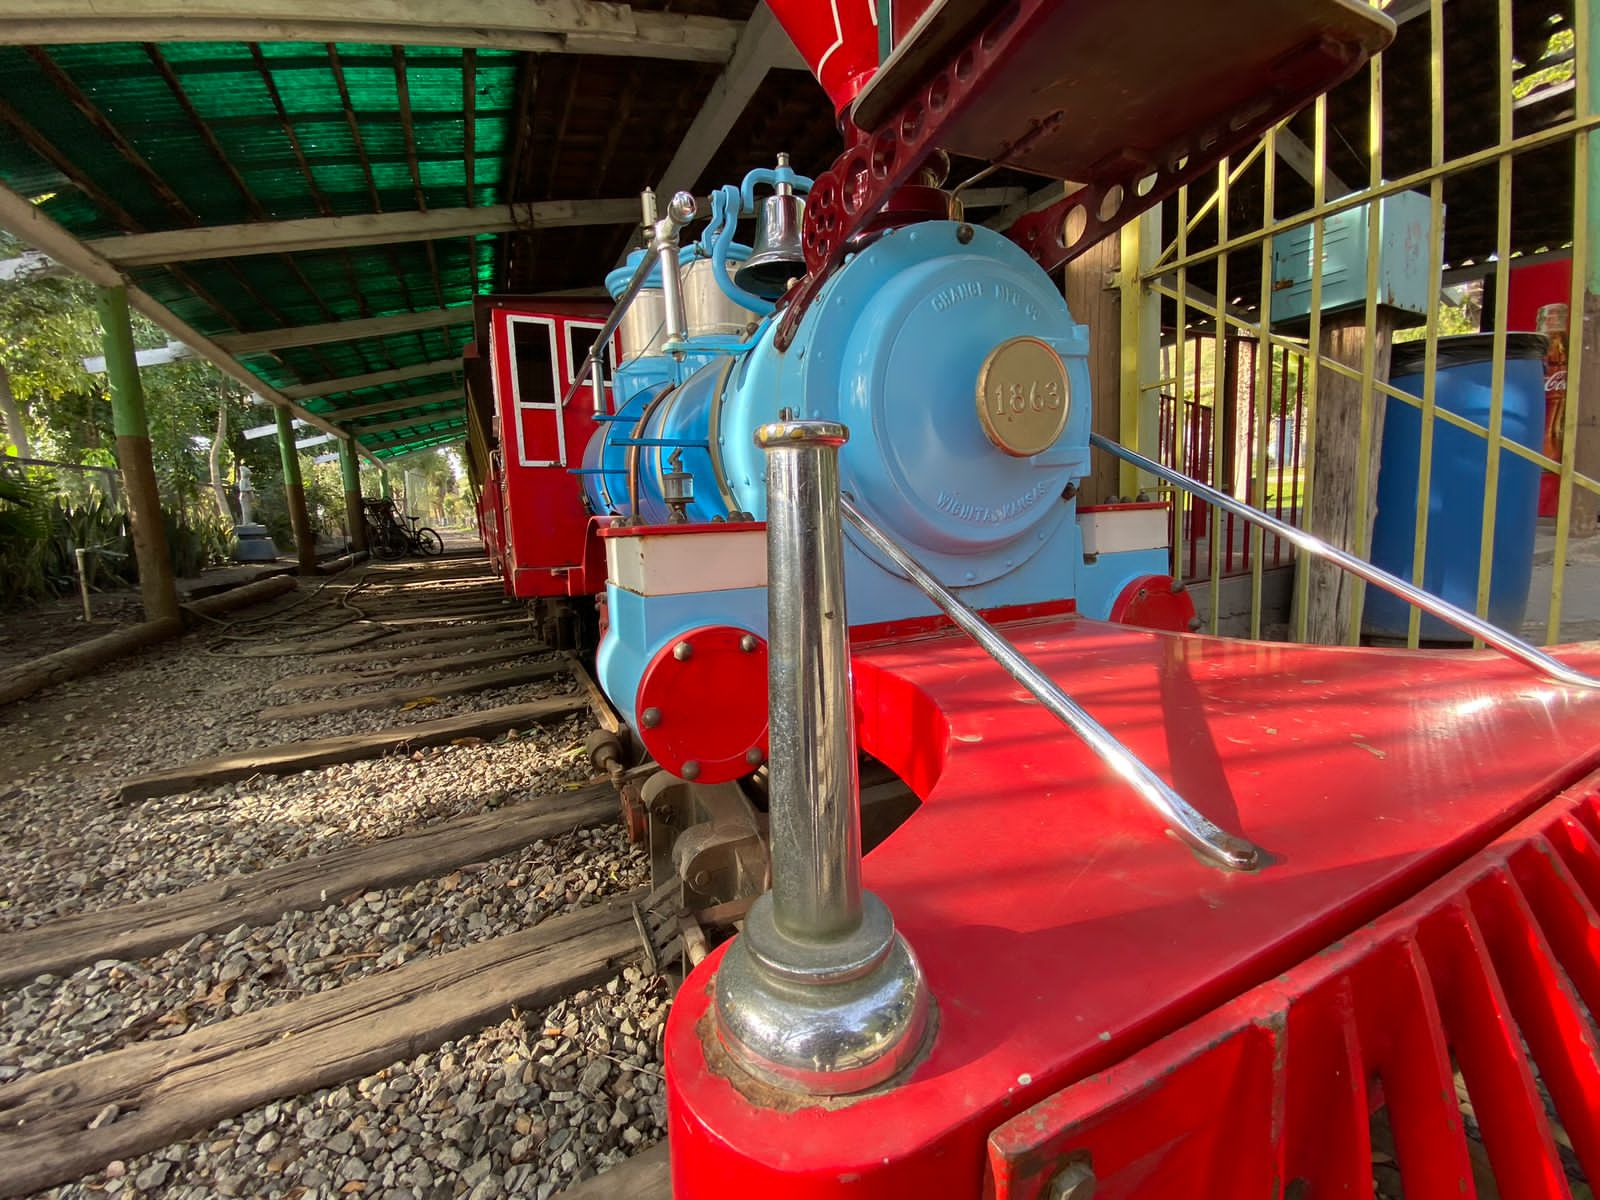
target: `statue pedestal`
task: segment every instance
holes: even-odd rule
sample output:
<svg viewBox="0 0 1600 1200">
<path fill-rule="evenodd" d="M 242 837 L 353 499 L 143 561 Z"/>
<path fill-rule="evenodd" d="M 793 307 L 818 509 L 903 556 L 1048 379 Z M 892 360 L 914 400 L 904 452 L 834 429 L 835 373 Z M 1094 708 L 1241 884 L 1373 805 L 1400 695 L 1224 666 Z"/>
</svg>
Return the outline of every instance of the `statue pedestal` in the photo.
<svg viewBox="0 0 1600 1200">
<path fill-rule="evenodd" d="M 278 551 L 266 528 L 258 524 L 241 524 L 234 527 L 236 542 L 233 558 L 237 562 L 269 562 L 278 558 Z"/>
</svg>

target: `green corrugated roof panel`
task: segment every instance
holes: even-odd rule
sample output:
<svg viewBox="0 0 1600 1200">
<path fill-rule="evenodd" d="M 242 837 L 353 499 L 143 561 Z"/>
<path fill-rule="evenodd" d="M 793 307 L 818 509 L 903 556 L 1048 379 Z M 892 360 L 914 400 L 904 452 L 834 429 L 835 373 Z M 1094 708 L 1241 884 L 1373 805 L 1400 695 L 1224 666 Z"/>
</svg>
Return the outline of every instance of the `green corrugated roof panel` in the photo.
<svg viewBox="0 0 1600 1200">
<path fill-rule="evenodd" d="M 166 44 L 155 49 L 255 200 L 244 197 L 143 45 L 120 44 L 0 48 L 0 92 L 42 139 L 61 149 L 145 230 L 180 228 L 191 223 L 69 98 L 51 75 L 50 64 L 92 103 L 125 141 L 204 224 L 324 215 L 317 194 L 336 216 L 372 212 L 374 188 L 383 211 L 417 208 L 398 93 L 395 50 L 385 45 L 270 43 L 253 48 L 243 43 Z M 430 207 L 456 207 L 469 203 L 463 148 L 465 52 L 456 49 L 407 47 L 403 53 L 424 202 Z M 483 204 L 497 199 L 515 97 L 518 57 L 514 52 L 475 51 L 474 127 L 476 199 Z M 26 194 L 63 190 L 64 178 L 10 130 L 0 142 L 0 176 Z M 45 210 L 79 236 L 92 237 L 125 230 L 100 204 L 59 203 L 49 200 Z M 354 130 L 346 115 L 335 62 L 356 116 Z M 309 183 L 294 150 L 296 139 L 312 177 Z M 274 87 L 289 123 L 286 131 L 272 95 Z"/>
<path fill-rule="evenodd" d="M 381 460 L 394 458 L 421 450 L 464 441 L 466 437 L 465 428 L 439 437 L 420 440 L 399 445 L 379 447 L 372 453 Z"/>
<path fill-rule="evenodd" d="M 503 201 L 523 55 L 516 52 L 360 44 L 232 43 L 0 46 L 0 151 L 0 178 L 80 239 L 238 223 L 488 205 Z M 391 315 L 466 303 L 495 284 L 497 238 L 487 235 L 347 250 L 270 254 L 133 270 L 133 280 L 182 319 L 209 336 Z M 246 356 L 244 362 L 272 386 L 285 387 L 458 357 L 472 334 L 467 324 Z M 452 387 L 451 374 L 312 401 L 320 412 L 427 395 Z M 433 421 L 385 452 L 402 453 L 412 442 L 460 440 L 459 427 L 441 435 Z M 472 171 L 465 157 L 468 57 L 472 63 Z M 397 70 L 403 70 L 411 117 L 408 136 Z"/>
<path fill-rule="evenodd" d="M 459 358 L 473 333 L 469 324 L 414 332 L 392 334 L 360 341 L 332 343 L 315 347 L 299 347 L 250 356 L 245 360 L 251 369 L 267 378 L 276 386 L 289 386 L 298 381 L 359 375 L 389 367 L 404 367 L 431 361 Z"/>
</svg>

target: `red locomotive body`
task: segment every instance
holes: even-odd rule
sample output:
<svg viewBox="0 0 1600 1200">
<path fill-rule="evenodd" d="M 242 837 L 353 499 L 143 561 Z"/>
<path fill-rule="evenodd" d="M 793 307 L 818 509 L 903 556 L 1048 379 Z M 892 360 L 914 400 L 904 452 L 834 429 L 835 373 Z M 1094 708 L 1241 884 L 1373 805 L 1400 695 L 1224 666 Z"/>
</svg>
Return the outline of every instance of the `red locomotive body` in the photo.
<svg viewBox="0 0 1600 1200">
<path fill-rule="evenodd" d="M 1591 1007 L 1600 1001 L 1591 943 L 1600 936 L 1600 855 L 1592 834 L 1600 752 L 1600 692 L 1572 691 L 1491 654 L 1350 650 L 1272 645 L 1130 629 L 1066 616 L 1005 625 L 1008 638 L 1221 826 L 1248 831 L 1267 859 L 1257 872 L 1220 872 L 1148 822 L 1125 784 L 960 633 L 855 648 L 853 659 L 859 745 L 910 782 L 924 803 L 864 864 L 864 884 L 884 900 L 925 970 L 935 1016 L 921 1056 L 891 1087 L 839 1099 L 782 1097 L 731 1065 L 709 1010 L 720 950 L 689 977 L 670 1014 L 667 1043 L 675 1198 L 752 1195 L 770 1198 L 978 1196 L 1032 1200 L 1076 1160 L 1092 1166 L 1096 1199 L 1371 1195 L 1368 1110 L 1387 1104 L 1402 1161 L 1437 1160 L 1452 1189 L 1470 1176 L 1448 1056 L 1456 1055 L 1492 1152 L 1542 1166 L 1554 1197 L 1560 1161 L 1521 1046 L 1506 1034 L 1512 1010 L 1591 1172 L 1600 1166 L 1600 1067 L 1565 970 Z M 1561 656 L 1593 673 L 1600 650 Z M 1397 910 L 1420 886 L 1448 878 Z"/>
</svg>

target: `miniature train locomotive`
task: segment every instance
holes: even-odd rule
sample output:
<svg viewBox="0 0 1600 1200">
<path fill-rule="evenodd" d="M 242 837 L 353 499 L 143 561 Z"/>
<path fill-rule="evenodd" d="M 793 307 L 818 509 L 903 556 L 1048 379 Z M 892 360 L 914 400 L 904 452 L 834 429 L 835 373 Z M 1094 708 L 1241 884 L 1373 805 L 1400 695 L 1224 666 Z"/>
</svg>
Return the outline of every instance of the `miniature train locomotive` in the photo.
<svg viewBox="0 0 1600 1200">
<path fill-rule="evenodd" d="M 1303 536 L 1301 541 L 1473 630 L 1512 657 L 1269 645 L 1189 634 L 1193 605 L 1167 576 L 1163 509 L 1079 509 L 1092 444 L 1163 470 L 1091 435 L 1087 343 L 1048 271 L 1356 68 L 1393 30 L 1380 16 L 1344 0 L 1249 0 L 1214 47 L 1168 4 L 818 5 L 786 0 L 772 6 L 836 103 L 851 138 L 839 164 L 810 180 L 784 160 L 716 193 L 701 236 L 682 236 L 697 213 L 687 194 L 643 213 L 648 243 L 607 281 L 617 308 L 585 316 L 589 352 L 551 332 L 552 399 L 536 410 L 495 377 L 499 446 L 473 452 L 503 495 L 523 468 L 552 480 L 533 528 L 576 535 L 549 554 L 522 537 L 503 497 L 484 523 L 511 580 L 530 568 L 564 596 L 597 596 L 597 679 L 660 770 L 627 799 L 648 825 L 657 879 L 675 877 L 690 911 L 753 898 L 739 932 L 686 977 L 665 1034 L 675 1197 L 1302 1197 L 1369 1194 L 1375 1113 L 1391 1131 L 1409 1195 L 1474 1194 L 1454 1075 L 1470 1090 L 1493 1171 L 1536 1195 L 1566 1195 L 1557 1131 L 1590 1179 L 1600 1179 L 1600 1058 L 1584 1013 L 1600 1007 L 1600 651 L 1569 649 L 1556 660 Z M 1065 204 L 1002 235 L 961 220 L 941 184 L 939 146 L 1087 183 Z M 1129 77 L 1131 43 L 1185 68 L 1150 83 L 1150 101 L 1088 101 L 1073 80 Z M 536 415 L 556 451 L 508 460 L 508 442 Z M 857 780 L 863 764 L 899 785 L 877 806 Z M 734 240 L 748 215 L 761 218 L 750 246 Z M 496 369 L 520 353 L 488 338 Z M 1093 210 L 1074 234 L 1071 205 Z"/>
</svg>

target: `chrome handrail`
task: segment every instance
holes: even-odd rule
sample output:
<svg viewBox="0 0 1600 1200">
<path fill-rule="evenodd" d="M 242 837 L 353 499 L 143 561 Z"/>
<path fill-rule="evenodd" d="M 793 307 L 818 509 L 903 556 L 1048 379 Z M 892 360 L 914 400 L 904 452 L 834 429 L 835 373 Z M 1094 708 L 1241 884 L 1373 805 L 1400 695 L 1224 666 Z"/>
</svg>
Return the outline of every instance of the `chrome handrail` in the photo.
<svg viewBox="0 0 1600 1200">
<path fill-rule="evenodd" d="M 1213 864 L 1232 870 L 1249 870 L 1261 864 L 1261 850 L 1247 840 L 1222 829 L 1196 809 L 1047 676 L 979 614 L 955 596 L 910 555 L 857 509 L 850 497 L 841 496 L 841 513 L 878 551 L 890 560 L 1014 679 L 1089 746 L 1096 756 L 1131 786 L 1141 799 L 1175 830 L 1180 837 Z"/>
<path fill-rule="evenodd" d="M 1091 435 L 1091 444 L 1212 504 L 1270 530 L 1307 553 L 1323 558 L 1482 641 L 1487 645 L 1560 682 L 1575 687 L 1600 688 L 1600 679 L 1583 674 L 1517 637 L 1467 611 L 1309 533 L 1096 433 Z"/>
<path fill-rule="evenodd" d="M 670 262 L 676 266 L 677 233 L 695 218 L 698 208 L 696 199 L 689 192 L 677 192 L 668 205 L 668 215 L 653 224 L 651 244 L 641 256 L 640 263 L 601 329 L 563 396 L 557 409 L 564 409 L 574 398 L 592 372 L 596 412 L 601 410 L 603 389 L 598 373 L 598 365 L 620 321 L 641 290 L 652 267 Z M 672 294 L 668 309 L 669 338 L 671 334 L 671 316 L 675 306 L 680 313 L 679 332 L 681 336 L 681 299 L 677 298 L 677 283 L 675 271 L 664 271 L 664 291 L 670 282 Z M 647 215 L 653 211 L 654 198 L 651 194 L 645 202 Z"/>
</svg>

